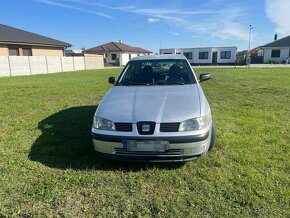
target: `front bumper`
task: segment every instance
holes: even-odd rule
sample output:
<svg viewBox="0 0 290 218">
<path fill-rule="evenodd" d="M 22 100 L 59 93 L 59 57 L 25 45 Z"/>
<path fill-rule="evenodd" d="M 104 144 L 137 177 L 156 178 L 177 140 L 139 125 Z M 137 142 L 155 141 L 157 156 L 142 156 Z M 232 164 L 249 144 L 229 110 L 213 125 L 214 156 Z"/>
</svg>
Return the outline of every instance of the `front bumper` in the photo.
<svg viewBox="0 0 290 218">
<path fill-rule="evenodd" d="M 111 159 L 125 161 L 158 162 L 173 162 L 178 161 L 180 162 L 193 160 L 197 159 L 207 152 L 210 144 L 211 128 L 205 132 L 201 134 L 196 135 L 176 136 L 164 136 L 160 137 L 148 136 L 128 136 L 108 135 L 97 133 L 92 131 L 92 135 L 94 147 L 97 152 L 99 156 L 107 159 Z M 148 140 L 152 141 L 157 140 L 164 140 L 169 141 L 169 147 L 167 151 L 161 152 L 137 152 L 127 151 L 124 147 L 122 143 L 123 140 L 130 140 L 143 141 Z"/>
</svg>

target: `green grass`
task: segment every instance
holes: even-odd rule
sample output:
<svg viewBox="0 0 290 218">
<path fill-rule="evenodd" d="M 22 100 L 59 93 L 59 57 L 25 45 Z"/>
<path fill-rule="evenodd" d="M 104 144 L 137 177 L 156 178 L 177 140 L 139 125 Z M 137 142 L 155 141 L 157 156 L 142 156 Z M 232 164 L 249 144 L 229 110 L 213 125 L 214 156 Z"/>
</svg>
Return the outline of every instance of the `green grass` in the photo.
<svg viewBox="0 0 290 218">
<path fill-rule="evenodd" d="M 100 100 L 110 87 L 106 80 L 109 75 L 118 75 L 119 70 L 102 70 L 73 72 L 25 77 L 0 78 L 0 216 L 17 216 L 21 217 L 44 216 L 86 217 L 101 216 L 144 217 L 148 216 L 167 217 L 290 217 L 290 139 L 290 69 L 253 69 L 201 69 L 196 72 L 206 71 L 212 74 L 213 79 L 202 84 L 204 90 L 211 105 L 217 128 L 218 135 L 216 147 L 203 158 L 183 165 L 167 164 L 147 164 L 121 163 L 102 160 L 95 156 L 90 137 L 90 128 L 93 114 Z"/>
</svg>

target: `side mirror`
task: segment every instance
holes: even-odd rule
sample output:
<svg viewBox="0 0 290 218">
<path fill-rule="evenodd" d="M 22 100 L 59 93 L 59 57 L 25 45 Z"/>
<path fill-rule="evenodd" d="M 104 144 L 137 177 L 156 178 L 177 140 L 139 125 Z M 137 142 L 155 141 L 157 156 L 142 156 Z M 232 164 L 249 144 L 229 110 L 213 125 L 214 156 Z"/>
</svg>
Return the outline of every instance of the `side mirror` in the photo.
<svg viewBox="0 0 290 218">
<path fill-rule="evenodd" d="M 199 78 L 199 82 L 201 82 L 211 79 L 211 75 L 208 73 L 204 73 L 200 74 Z"/>
<path fill-rule="evenodd" d="M 115 84 L 116 80 L 115 82 L 115 77 L 109 77 L 108 79 L 108 83 L 113 84 Z"/>
</svg>

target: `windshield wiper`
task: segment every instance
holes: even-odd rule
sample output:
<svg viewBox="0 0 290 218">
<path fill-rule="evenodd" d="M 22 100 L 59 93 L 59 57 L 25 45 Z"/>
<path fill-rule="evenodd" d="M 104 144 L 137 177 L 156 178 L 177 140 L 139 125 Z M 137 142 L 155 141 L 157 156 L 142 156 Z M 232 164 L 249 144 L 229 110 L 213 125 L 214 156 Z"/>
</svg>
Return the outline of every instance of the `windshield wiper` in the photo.
<svg viewBox="0 0 290 218">
<path fill-rule="evenodd" d="M 160 85 L 183 85 L 186 83 L 182 82 L 170 82 L 162 81 L 158 81 L 157 84 Z"/>
<path fill-rule="evenodd" d="M 147 85 L 147 86 L 151 84 L 147 83 L 141 83 L 127 82 L 120 82 L 122 83 L 118 83 L 118 85 L 130 86 L 130 85 L 134 86 L 135 85 Z"/>
</svg>

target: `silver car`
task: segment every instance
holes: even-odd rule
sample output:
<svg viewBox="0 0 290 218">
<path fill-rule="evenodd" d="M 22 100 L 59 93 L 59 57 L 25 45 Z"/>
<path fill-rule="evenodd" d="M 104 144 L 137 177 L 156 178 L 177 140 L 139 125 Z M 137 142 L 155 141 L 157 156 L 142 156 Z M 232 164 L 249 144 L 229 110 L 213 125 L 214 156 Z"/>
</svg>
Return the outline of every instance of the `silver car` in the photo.
<svg viewBox="0 0 290 218">
<path fill-rule="evenodd" d="M 198 80 L 195 74 L 186 58 L 181 55 L 152 55 L 148 56 L 136 57 L 129 61 L 122 71 L 116 82 L 114 77 L 109 77 L 109 83 L 115 84 L 112 88 L 104 97 L 100 103 L 95 113 L 91 132 L 93 140 L 94 147 L 98 154 L 105 158 L 120 160 L 133 161 L 167 162 L 178 161 L 187 161 L 196 159 L 200 157 L 213 147 L 215 142 L 215 130 L 212 119 L 211 109 L 199 83 L 200 82 L 210 79 L 210 74 L 201 74 Z"/>
</svg>

